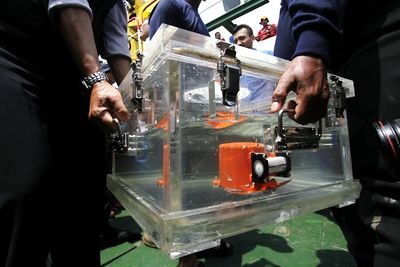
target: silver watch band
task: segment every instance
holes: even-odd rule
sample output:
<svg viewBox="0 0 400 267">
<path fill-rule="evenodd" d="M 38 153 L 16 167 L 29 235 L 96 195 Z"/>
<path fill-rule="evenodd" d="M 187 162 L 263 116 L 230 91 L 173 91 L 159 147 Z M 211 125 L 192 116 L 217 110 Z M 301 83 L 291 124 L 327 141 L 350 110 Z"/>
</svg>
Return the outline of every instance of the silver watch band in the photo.
<svg viewBox="0 0 400 267">
<path fill-rule="evenodd" d="M 104 72 L 100 71 L 96 72 L 84 77 L 81 81 L 84 86 L 88 89 L 90 90 L 93 86 L 96 83 L 105 80 L 107 80 L 107 76 Z"/>
</svg>

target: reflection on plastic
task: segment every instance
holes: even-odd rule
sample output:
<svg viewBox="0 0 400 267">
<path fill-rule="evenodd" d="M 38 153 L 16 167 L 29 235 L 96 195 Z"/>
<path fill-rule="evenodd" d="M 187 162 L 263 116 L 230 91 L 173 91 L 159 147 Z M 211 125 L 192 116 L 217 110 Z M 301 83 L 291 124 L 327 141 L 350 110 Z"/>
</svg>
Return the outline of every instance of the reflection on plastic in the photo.
<svg viewBox="0 0 400 267">
<path fill-rule="evenodd" d="M 235 115 L 234 112 L 228 112 L 218 111 L 215 118 L 210 118 L 210 116 L 208 116 L 207 123 L 209 125 L 213 128 L 216 129 L 222 129 L 227 128 L 247 120 L 247 116 L 245 116 L 241 115 L 238 120 L 235 119 Z"/>
</svg>

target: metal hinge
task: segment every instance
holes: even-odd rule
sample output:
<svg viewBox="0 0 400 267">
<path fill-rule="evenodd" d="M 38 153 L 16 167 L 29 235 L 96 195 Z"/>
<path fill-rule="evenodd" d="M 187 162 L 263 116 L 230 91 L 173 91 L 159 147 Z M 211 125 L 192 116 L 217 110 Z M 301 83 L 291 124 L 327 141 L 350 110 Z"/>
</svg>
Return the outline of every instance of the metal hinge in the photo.
<svg viewBox="0 0 400 267">
<path fill-rule="evenodd" d="M 125 153 L 128 151 L 129 139 L 129 135 L 126 133 L 122 133 L 121 127 L 119 122 L 118 119 L 114 118 L 113 121 L 115 124 L 117 128 L 117 130 L 116 132 L 111 134 L 111 144 L 114 151 L 118 153 Z"/>
<path fill-rule="evenodd" d="M 221 81 L 222 99 L 222 103 L 227 106 L 233 106 L 237 104 L 237 95 L 240 89 L 240 77 L 242 73 L 241 66 L 241 62 L 236 57 L 236 53 L 234 45 L 223 42 L 218 42 L 216 46 L 220 48 L 221 52 L 217 66 L 217 71 L 219 75 Z M 228 58 L 233 59 L 236 63 L 236 65 L 227 65 L 223 58 Z"/>
<path fill-rule="evenodd" d="M 143 91 L 142 84 L 143 80 L 142 71 L 142 64 L 143 54 L 139 54 L 133 71 L 132 78 L 133 82 L 132 87 L 133 92 L 132 93 L 132 97 L 131 101 L 134 105 L 137 112 L 141 113 L 143 109 Z"/>
<path fill-rule="evenodd" d="M 331 74 L 330 79 L 332 81 L 332 85 L 330 88 L 333 101 L 333 107 L 335 111 L 336 118 L 342 118 L 344 117 L 343 113 L 345 109 L 346 99 L 346 93 L 345 89 L 342 84 L 342 81 L 336 76 L 332 75 Z"/>
</svg>

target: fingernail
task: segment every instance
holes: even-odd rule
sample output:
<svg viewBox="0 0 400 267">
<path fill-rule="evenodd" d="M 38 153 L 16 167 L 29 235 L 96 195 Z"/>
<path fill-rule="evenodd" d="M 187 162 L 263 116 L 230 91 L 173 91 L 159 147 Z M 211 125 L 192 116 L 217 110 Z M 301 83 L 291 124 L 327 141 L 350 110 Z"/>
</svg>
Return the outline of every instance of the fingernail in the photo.
<svg viewBox="0 0 400 267">
<path fill-rule="evenodd" d="M 270 109 L 273 113 L 274 112 L 278 111 L 279 107 L 279 103 L 277 102 L 272 102 Z"/>
</svg>

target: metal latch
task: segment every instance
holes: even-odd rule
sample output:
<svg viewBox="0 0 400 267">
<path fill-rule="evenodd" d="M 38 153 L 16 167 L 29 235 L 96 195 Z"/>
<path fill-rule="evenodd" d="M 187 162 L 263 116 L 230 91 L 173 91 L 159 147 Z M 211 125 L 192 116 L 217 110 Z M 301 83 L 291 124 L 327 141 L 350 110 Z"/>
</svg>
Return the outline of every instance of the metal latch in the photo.
<svg viewBox="0 0 400 267">
<path fill-rule="evenodd" d="M 138 57 L 134 66 L 132 77 L 133 82 L 132 87 L 133 92 L 132 93 L 132 97 L 131 101 L 134 105 L 137 112 L 141 113 L 143 109 L 143 91 L 142 84 L 143 80 L 142 73 L 142 64 L 143 54 L 139 54 Z"/>
<path fill-rule="evenodd" d="M 129 135 L 126 133 L 122 133 L 120 124 L 118 120 L 119 119 L 114 118 L 113 121 L 115 124 L 117 128 L 117 132 L 111 134 L 111 144 L 114 151 L 118 153 L 126 153 L 128 150 L 129 139 Z"/>
<path fill-rule="evenodd" d="M 236 53 L 234 45 L 229 44 L 224 42 L 218 42 L 216 46 L 220 48 L 221 52 L 217 66 L 217 71 L 219 75 L 221 81 L 222 99 L 222 103 L 227 106 L 234 106 L 237 102 L 237 95 L 239 91 L 240 87 L 240 77 L 242 73 L 241 66 L 241 62 L 236 57 Z M 224 60 L 224 58 L 228 58 L 233 59 L 236 63 L 236 65 L 227 65 Z"/>
<path fill-rule="evenodd" d="M 308 149 L 315 149 L 319 147 L 319 143 L 322 133 L 321 125 L 321 121 L 317 124 L 319 125 L 317 130 L 315 127 L 301 127 L 295 126 L 291 127 L 283 126 L 283 114 L 288 112 L 291 110 L 280 110 L 278 118 L 278 126 L 275 127 L 275 149 L 278 150 Z"/>
<path fill-rule="evenodd" d="M 344 113 L 345 108 L 346 96 L 345 89 L 342 84 L 342 81 L 336 76 L 332 75 L 331 74 L 330 79 L 333 83 L 331 87 L 331 93 L 333 100 L 333 107 L 335 111 L 336 118 L 344 118 L 343 111 Z"/>
</svg>

